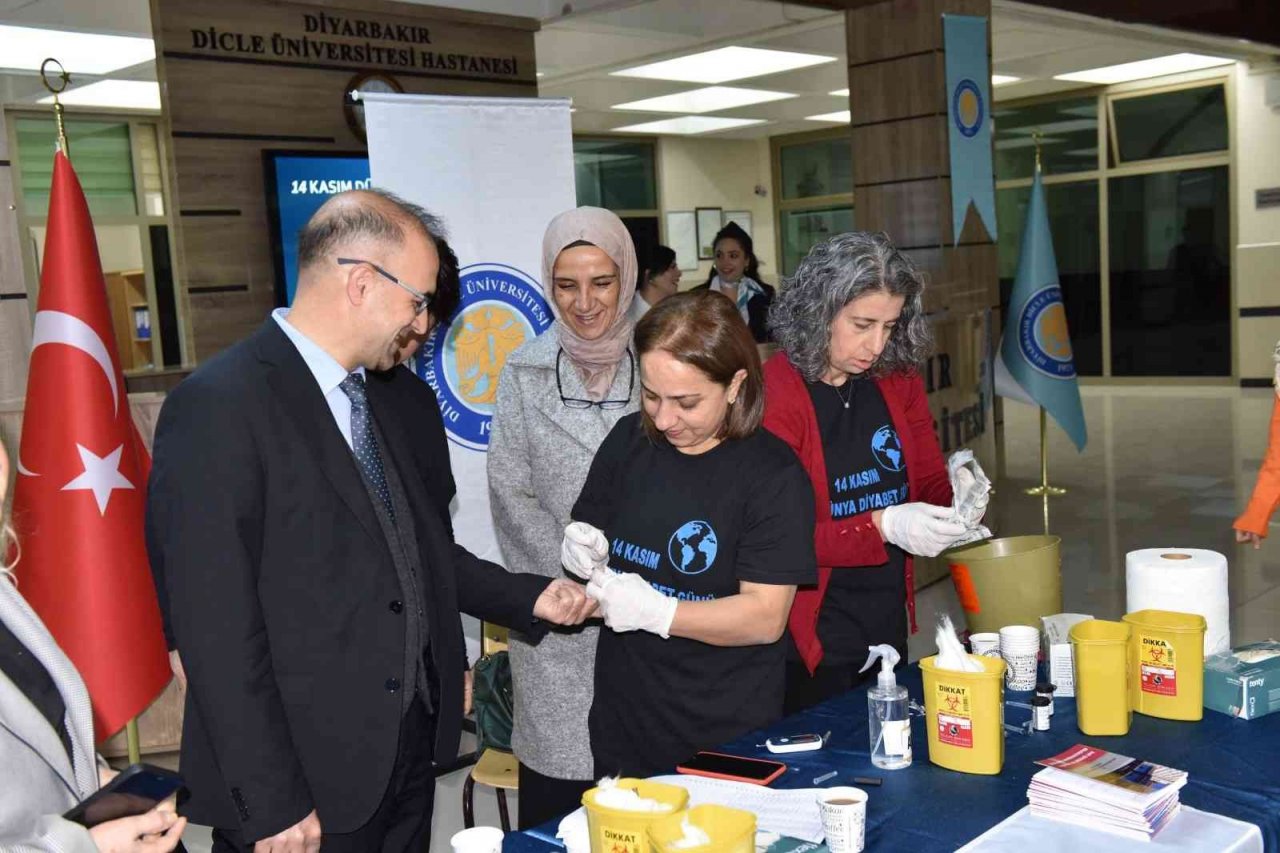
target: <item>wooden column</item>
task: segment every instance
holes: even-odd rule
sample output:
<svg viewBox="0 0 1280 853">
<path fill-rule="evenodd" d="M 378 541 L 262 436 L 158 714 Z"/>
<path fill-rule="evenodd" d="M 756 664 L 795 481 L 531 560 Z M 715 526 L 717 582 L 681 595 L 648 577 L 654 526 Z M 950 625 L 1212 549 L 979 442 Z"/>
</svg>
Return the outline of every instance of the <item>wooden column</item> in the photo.
<svg viewBox="0 0 1280 853">
<path fill-rule="evenodd" d="M 952 224 L 943 13 L 991 16 L 991 0 L 885 0 L 857 6 L 846 11 L 854 173 L 855 223 L 860 230 L 883 231 L 927 274 L 925 304 L 938 342 L 927 371 L 930 404 L 943 454 L 962 447 L 973 448 L 990 476 L 996 474 L 989 401 L 979 397 L 984 351 L 984 321 L 988 309 L 999 309 L 996 235 L 988 234 L 972 207 L 957 243 Z M 940 577 L 947 567 L 919 560 L 916 582 L 926 584 Z"/>
</svg>

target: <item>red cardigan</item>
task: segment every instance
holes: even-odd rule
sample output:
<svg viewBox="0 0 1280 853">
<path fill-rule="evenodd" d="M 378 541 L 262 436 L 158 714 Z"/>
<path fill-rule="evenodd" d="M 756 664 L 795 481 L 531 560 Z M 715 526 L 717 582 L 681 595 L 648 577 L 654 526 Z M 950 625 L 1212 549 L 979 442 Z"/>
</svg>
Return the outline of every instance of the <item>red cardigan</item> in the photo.
<svg viewBox="0 0 1280 853">
<path fill-rule="evenodd" d="M 790 630 L 805 664 L 812 673 L 823 658 L 823 650 L 817 634 L 818 617 L 830 580 L 832 567 L 882 566 L 889 558 L 870 511 L 834 522 L 830 512 L 829 482 L 815 410 L 802 377 L 783 352 L 776 353 L 764 366 L 765 402 L 764 427 L 788 443 L 797 454 L 812 481 L 816 506 L 815 548 L 819 571 L 818 587 L 802 587 L 797 591 L 789 619 Z M 875 379 L 883 397 L 905 454 L 910 500 L 946 506 L 952 503 L 952 490 L 928 406 L 925 385 L 917 373 L 892 375 Z M 911 633 L 916 632 L 913 558 L 908 553 L 905 562 L 907 604 Z"/>
</svg>

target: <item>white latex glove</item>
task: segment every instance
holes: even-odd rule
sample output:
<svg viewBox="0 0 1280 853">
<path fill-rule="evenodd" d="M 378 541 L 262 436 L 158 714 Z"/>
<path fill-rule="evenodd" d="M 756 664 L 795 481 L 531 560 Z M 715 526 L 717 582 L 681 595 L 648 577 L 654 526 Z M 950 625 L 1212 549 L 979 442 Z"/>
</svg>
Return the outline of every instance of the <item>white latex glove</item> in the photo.
<svg viewBox="0 0 1280 853">
<path fill-rule="evenodd" d="M 913 502 L 888 507 L 881 512 L 881 531 L 885 541 L 892 543 L 917 556 L 934 557 L 948 548 L 966 534 L 968 528 L 962 523 L 951 519 L 951 507 L 941 507 L 921 502 Z"/>
<path fill-rule="evenodd" d="M 562 564 L 571 573 L 584 580 L 589 580 L 595 571 L 606 568 L 608 553 L 608 542 L 603 532 L 592 525 L 580 522 L 572 522 L 565 529 L 562 541 Z"/>
<path fill-rule="evenodd" d="M 667 639 L 678 604 L 676 599 L 663 595 L 637 574 L 616 572 L 610 569 L 603 569 L 593 574 L 586 588 L 587 595 L 597 600 L 606 625 L 617 633 L 644 630 Z"/>
</svg>

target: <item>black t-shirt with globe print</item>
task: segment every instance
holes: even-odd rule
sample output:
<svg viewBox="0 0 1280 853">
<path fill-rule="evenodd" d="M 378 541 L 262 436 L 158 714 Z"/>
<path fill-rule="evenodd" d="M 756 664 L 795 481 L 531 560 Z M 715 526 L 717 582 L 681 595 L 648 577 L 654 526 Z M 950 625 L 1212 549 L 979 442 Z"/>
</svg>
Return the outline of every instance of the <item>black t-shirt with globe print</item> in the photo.
<svg viewBox="0 0 1280 853">
<path fill-rule="evenodd" d="M 571 517 L 603 529 L 610 543 L 610 568 L 640 574 L 658 591 L 682 600 L 710 600 L 738 594 L 740 581 L 785 585 L 815 584 L 813 489 L 796 456 L 784 442 L 762 429 L 745 439 L 727 440 L 700 456 L 683 454 L 664 441 L 647 438 L 638 412 L 619 421 L 599 449 Z M 589 722 L 597 773 L 645 776 L 667 771 L 699 750 L 712 748 L 747 731 L 774 722 L 781 716 L 785 679 L 785 641 L 759 646 L 719 647 L 675 636 L 666 640 L 647 632 L 616 633 L 606 628 L 601 630 L 596 659 L 595 696 Z"/>
<path fill-rule="evenodd" d="M 863 375 L 855 376 L 838 388 L 819 382 L 807 384 L 815 409 L 823 445 L 833 520 L 840 520 L 908 501 L 907 471 L 901 445 L 881 392 L 873 380 Z M 875 567 L 836 567 L 819 613 L 818 634 L 824 650 L 822 665 L 863 665 L 870 645 L 892 643 L 905 658 L 907 633 L 904 551 L 887 543 L 888 562 Z M 874 677 L 874 667 L 865 677 Z"/>
</svg>

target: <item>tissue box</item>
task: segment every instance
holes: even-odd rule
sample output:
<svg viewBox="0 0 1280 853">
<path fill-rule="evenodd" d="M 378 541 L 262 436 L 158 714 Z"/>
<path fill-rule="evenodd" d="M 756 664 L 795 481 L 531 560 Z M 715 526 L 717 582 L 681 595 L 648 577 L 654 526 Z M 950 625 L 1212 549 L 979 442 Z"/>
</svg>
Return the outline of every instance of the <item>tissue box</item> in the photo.
<svg viewBox="0 0 1280 853">
<path fill-rule="evenodd" d="M 1273 640 L 1245 645 L 1228 652 L 1211 656 L 1205 660 L 1204 685 L 1204 703 L 1206 708 L 1247 720 L 1254 719 L 1280 711 L 1280 643 Z"/>
<path fill-rule="evenodd" d="M 1072 649 L 1069 637 L 1070 628 L 1077 623 L 1093 619 L 1092 615 L 1065 613 L 1041 617 L 1041 652 L 1048 680 L 1056 686 L 1055 698 L 1074 697 L 1074 678 Z"/>
</svg>

